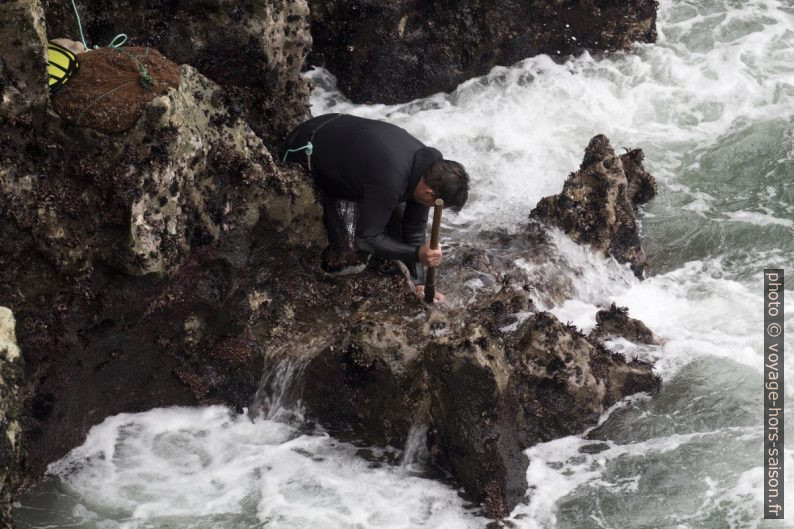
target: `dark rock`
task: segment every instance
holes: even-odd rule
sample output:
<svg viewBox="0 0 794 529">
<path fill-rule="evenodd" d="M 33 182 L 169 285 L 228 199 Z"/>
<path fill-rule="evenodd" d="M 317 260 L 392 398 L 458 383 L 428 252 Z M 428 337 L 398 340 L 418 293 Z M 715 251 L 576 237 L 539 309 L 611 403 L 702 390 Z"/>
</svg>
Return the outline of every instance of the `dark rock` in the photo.
<svg viewBox="0 0 794 529">
<path fill-rule="evenodd" d="M 636 217 L 637 208 L 655 196 L 656 186 L 654 177 L 646 172 L 642 164 L 643 154 L 638 148 L 620 156 L 616 155 L 608 139 L 602 134 L 592 139 L 586 149 L 584 158 L 579 170 L 568 177 L 560 194 L 543 198 L 531 213 L 532 217 L 560 227 L 577 242 L 589 244 L 606 255 L 612 255 L 619 263 L 629 263 L 636 276 L 642 278 L 648 273 L 649 268 L 639 235 Z"/>
<path fill-rule="evenodd" d="M 355 320 L 341 337 L 316 355 L 307 365 L 304 378 L 303 403 L 313 416 L 332 430 L 349 430 L 373 444 L 403 446 L 414 417 L 418 415 L 426 392 L 423 387 L 423 374 L 417 361 L 418 351 L 410 343 L 403 325 L 387 317 L 369 318 L 356 313 Z"/>
<path fill-rule="evenodd" d="M 579 432 L 596 423 L 601 413 L 624 396 L 641 391 L 656 392 L 660 383 L 648 363 L 626 363 L 622 356 L 610 353 L 601 346 L 546 312 L 535 312 L 513 332 L 496 327 L 505 314 L 534 308 L 525 291 L 504 289 L 500 294 L 483 296 L 480 305 L 467 315 L 465 311 L 429 312 L 428 317 L 406 322 L 387 312 L 370 313 L 359 309 L 353 327 L 330 344 L 307 354 L 304 376 L 303 402 L 309 415 L 335 431 L 346 430 L 371 443 L 404 446 L 413 424 L 429 425 L 426 441 L 431 462 L 453 473 L 476 502 L 481 502 L 488 517 L 505 517 L 526 494 L 526 458 L 523 451 L 534 444 Z"/>
<path fill-rule="evenodd" d="M 42 44 L 46 39 L 43 10 L 38 2 L 19 2 L 0 3 L 0 41 L 4 46 L 3 58 L 0 62 L 0 91 L 3 97 L 0 101 L 0 117 L 4 121 L 29 127 L 40 124 L 48 101 L 47 66 L 45 49 Z M 5 140 L 5 131 L 3 126 L 0 130 L 1 138 Z M 12 49 L 13 53 L 5 52 Z"/>
<path fill-rule="evenodd" d="M 526 468 L 528 461 L 522 450 L 528 446 L 520 436 L 517 421 L 522 412 L 511 378 L 510 366 L 506 360 L 500 340 L 479 327 L 468 327 L 467 334 L 451 344 L 443 342 L 429 345 L 426 355 L 431 425 L 428 443 L 432 461 L 453 473 L 476 501 L 481 502 L 487 515 L 494 518 L 504 518 L 527 493 Z"/>
<path fill-rule="evenodd" d="M 642 322 L 628 316 L 628 309 L 625 307 L 618 307 L 613 303 L 609 309 L 597 311 L 596 318 L 597 325 L 590 334 L 590 338 L 601 340 L 618 336 L 626 339 L 631 342 L 650 345 L 660 343 L 651 330 Z"/>
<path fill-rule="evenodd" d="M 495 65 L 509 65 L 540 53 L 560 58 L 586 50 L 597 52 L 629 49 L 632 42 L 655 42 L 657 0 L 634 0 L 619 3 L 612 0 L 562 1 L 482 0 L 458 2 L 419 2 L 408 0 L 377 2 L 362 0 L 310 0 L 312 33 L 314 45 L 310 62 L 327 68 L 336 75 L 341 90 L 355 102 L 380 103 L 398 103 L 443 91 L 450 92 L 461 82 L 486 73 Z"/>
<path fill-rule="evenodd" d="M 294 274 L 301 268 L 288 249 L 295 245 L 308 250 L 321 236 L 320 214 L 309 177 L 299 169 L 278 168 L 262 141 L 247 124 L 223 105 L 223 89 L 188 66 L 182 66 L 178 88 L 148 102 L 135 126 L 123 135 L 108 136 L 66 123 L 47 110 L 45 43 L 40 6 L 35 2 L 4 3 L 0 34 L 3 44 L 25 38 L 2 63 L 9 81 L 3 84 L 0 154 L 0 299 L 15 311 L 19 341 L 26 359 L 24 439 L 28 454 L 25 476 L 35 478 L 50 463 L 81 442 L 89 428 L 111 414 L 146 410 L 158 406 L 221 402 L 240 408 L 248 405 L 261 377 L 263 358 L 256 348 L 252 325 L 266 316 L 279 318 L 266 301 L 271 279 L 258 266 L 247 267 L 254 246 L 267 246 L 287 256 L 280 265 Z"/>
</svg>

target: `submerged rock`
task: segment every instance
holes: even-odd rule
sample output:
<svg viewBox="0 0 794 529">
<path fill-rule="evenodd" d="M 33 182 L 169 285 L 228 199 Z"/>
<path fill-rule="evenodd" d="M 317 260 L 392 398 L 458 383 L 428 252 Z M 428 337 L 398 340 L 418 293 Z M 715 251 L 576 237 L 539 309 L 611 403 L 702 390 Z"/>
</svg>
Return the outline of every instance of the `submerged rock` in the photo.
<svg viewBox="0 0 794 529">
<path fill-rule="evenodd" d="M 620 263 L 629 263 L 636 276 L 642 278 L 648 273 L 649 268 L 639 235 L 636 217 L 637 208 L 654 197 L 657 191 L 654 177 L 646 172 L 642 164 L 644 156 L 640 149 L 634 149 L 618 157 L 605 135 L 598 135 L 591 140 L 585 151 L 585 155 L 579 171 L 570 174 L 560 194 L 543 198 L 531 212 L 532 217 L 560 227 L 577 242 L 590 244 L 593 248 L 613 257 Z"/>
<path fill-rule="evenodd" d="M 655 42 L 657 0 L 636 0 L 617 2 L 610 0 L 562 1 L 540 0 L 498 0 L 451 2 L 418 2 L 406 0 L 379 2 L 363 0 L 310 0 L 312 33 L 315 38 L 311 63 L 328 68 L 338 79 L 339 87 L 353 102 L 376 103 L 397 103 L 427 96 L 440 91 L 450 92 L 461 82 L 485 74 L 495 65 L 507 66 L 534 55 L 545 54 L 560 58 L 586 50 L 596 52 L 628 49 L 632 42 Z"/>
</svg>

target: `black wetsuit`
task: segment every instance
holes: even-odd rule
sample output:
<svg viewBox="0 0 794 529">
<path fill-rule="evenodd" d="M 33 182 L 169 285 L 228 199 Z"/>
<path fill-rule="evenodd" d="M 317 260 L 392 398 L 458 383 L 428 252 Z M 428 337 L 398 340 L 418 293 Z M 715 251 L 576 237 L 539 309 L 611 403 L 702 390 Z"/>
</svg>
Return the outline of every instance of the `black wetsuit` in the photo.
<svg viewBox="0 0 794 529">
<path fill-rule="evenodd" d="M 340 217 L 322 195 L 334 201 L 342 200 L 356 203 L 359 207 L 355 226 L 355 244 L 360 250 L 383 257 L 400 259 L 409 266 L 415 283 L 423 284 L 424 270 L 419 261 L 418 250 L 425 240 L 429 208 L 413 200 L 413 193 L 423 173 L 436 161 L 443 157 L 439 151 L 424 145 L 402 128 L 385 122 L 341 114 L 327 114 L 310 119 L 294 129 L 287 138 L 285 149 L 297 149 L 311 141 L 314 150 L 309 158 L 305 151 L 289 153 L 286 160 L 302 162 L 309 167 L 320 189 L 326 227 L 331 245 L 340 244 L 334 234 L 339 232 Z"/>
</svg>

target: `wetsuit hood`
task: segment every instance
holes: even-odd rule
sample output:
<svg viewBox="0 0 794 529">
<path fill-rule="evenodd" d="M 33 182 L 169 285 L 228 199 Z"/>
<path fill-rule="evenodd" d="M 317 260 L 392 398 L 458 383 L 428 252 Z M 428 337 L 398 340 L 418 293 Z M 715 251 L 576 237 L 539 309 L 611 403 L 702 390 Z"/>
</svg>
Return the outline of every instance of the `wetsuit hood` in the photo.
<svg viewBox="0 0 794 529">
<path fill-rule="evenodd" d="M 443 158 L 442 154 L 437 149 L 430 147 L 421 147 L 414 155 L 412 167 L 410 184 L 407 190 L 407 197 L 410 198 L 416 189 L 422 176 L 433 163 Z"/>
</svg>

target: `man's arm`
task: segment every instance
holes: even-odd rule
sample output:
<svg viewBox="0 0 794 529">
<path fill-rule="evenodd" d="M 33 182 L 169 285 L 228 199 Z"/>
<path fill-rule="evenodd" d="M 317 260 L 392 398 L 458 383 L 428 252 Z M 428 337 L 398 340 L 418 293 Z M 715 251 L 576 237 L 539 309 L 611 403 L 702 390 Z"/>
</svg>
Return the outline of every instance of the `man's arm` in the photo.
<svg viewBox="0 0 794 529">
<path fill-rule="evenodd" d="M 419 203 L 413 200 L 409 200 L 406 205 L 402 221 L 402 229 L 403 241 L 408 244 L 416 246 L 420 246 L 426 242 L 426 229 L 430 208 Z M 413 263 L 405 263 L 411 272 L 412 280 L 415 285 L 423 285 L 425 281 L 425 268 L 420 261 Z"/>
<path fill-rule="evenodd" d="M 389 191 L 375 188 L 367 190 L 359 207 L 359 215 L 356 230 L 356 244 L 359 249 L 382 257 L 398 259 L 411 264 L 416 263 L 420 260 L 418 253 L 421 242 L 415 244 L 396 240 L 385 234 L 386 226 L 394 209 L 398 205 L 399 196 Z"/>
</svg>

